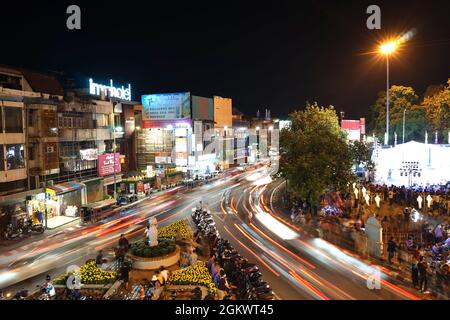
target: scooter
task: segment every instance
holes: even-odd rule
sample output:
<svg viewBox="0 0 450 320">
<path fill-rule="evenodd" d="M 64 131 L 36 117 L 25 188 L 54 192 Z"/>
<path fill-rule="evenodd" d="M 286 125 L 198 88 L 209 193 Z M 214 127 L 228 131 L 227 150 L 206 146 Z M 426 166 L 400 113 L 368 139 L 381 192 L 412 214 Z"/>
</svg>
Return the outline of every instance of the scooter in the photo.
<svg viewBox="0 0 450 320">
<path fill-rule="evenodd" d="M 272 290 L 271 289 L 262 291 L 254 288 L 252 290 L 252 297 L 256 297 L 255 301 L 256 300 L 272 300 L 274 299 L 274 295 Z"/>
<path fill-rule="evenodd" d="M 30 219 L 25 225 L 23 228 L 23 233 L 26 234 L 33 233 L 42 234 L 45 230 L 44 226 L 40 223 L 36 224 L 33 225 L 32 221 Z"/>
<path fill-rule="evenodd" d="M 4 238 L 8 240 L 14 240 L 22 238 L 23 234 L 23 232 L 21 228 L 14 230 L 12 224 L 8 224 L 4 233 Z"/>
<path fill-rule="evenodd" d="M 22 290 L 16 293 L 12 299 L 13 300 L 25 300 L 27 299 L 29 295 L 29 291 L 25 289 L 22 289 Z"/>
</svg>

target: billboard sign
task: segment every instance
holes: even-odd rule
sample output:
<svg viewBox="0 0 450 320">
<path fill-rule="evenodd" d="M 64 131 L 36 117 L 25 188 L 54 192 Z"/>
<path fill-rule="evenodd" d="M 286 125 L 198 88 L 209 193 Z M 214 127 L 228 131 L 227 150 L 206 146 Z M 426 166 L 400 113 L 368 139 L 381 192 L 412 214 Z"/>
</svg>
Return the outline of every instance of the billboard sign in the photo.
<svg viewBox="0 0 450 320">
<path fill-rule="evenodd" d="M 116 153 L 114 154 L 111 153 L 107 154 L 102 154 L 98 156 L 98 175 L 101 176 L 111 175 L 112 174 L 121 172 L 120 157 L 120 153 Z M 115 163 L 115 170 L 114 167 L 114 161 Z"/>
<path fill-rule="evenodd" d="M 191 118 L 190 101 L 190 92 L 183 92 L 181 93 L 157 94 L 142 95 L 142 106 L 143 104 L 142 117 L 143 122 L 150 120 L 159 120 Z"/>
</svg>

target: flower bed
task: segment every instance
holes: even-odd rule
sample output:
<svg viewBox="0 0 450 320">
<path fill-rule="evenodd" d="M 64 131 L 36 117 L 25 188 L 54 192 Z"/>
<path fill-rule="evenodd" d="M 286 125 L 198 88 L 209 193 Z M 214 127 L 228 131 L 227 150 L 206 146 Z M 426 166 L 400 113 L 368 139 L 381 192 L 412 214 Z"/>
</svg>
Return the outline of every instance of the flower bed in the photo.
<svg viewBox="0 0 450 320">
<path fill-rule="evenodd" d="M 117 273 L 112 271 L 105 271 L 97 267 L 95 261 L 92 261 L 80 267 L 81 281 L 82 284 L 96 285 L 100 285 L 111 284 L 115 282 L 117 278 Z M 60 277 L 54 280 L 52 284 L 59 285 L 65 285 L 69 275 L 65 274 Z"/>
<path fill-rule="evenodd" d="M 148 239 L 138 241 L 132 244 L 130 250 L 131 254 L 138 257 L 143 257 L 147 258 L 163 256 L 171 253 L 176 250 L 176 245 L 174 239 L 162 238 L 158 238 L 158 245 L 154 247 L 150 247 L 148 244 Z"/>
<path fill-rule="evenodd" d="M 186 239 L 190 239 L 192 238 L 192 234 L 185 220 L 179 220 L 169 225 L 158 230 L 158 237 L 165 238 L 176 238 L 178 233 L 182 236 L 180 237 Z"/>
<path fill-rule="evenodd" d="M 172 273 L 169 278 L 168 281 L 169 284 L 178 285 L 195 285 L 204 286 L 208 288 L 209 293 L 214 295 L 217 293 L 217 289 L 213 281 L 212 277 L 208 271 L 206 262 L 199 262 L 189 267 L 177 270 Z"/>
</svg>

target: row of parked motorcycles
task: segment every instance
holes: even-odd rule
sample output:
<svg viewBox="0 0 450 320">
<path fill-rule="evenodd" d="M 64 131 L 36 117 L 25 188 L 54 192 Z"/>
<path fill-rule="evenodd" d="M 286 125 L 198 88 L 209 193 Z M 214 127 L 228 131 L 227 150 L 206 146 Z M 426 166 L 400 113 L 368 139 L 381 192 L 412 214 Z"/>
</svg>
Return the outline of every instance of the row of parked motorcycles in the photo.
<svg viewBox="0 0 450 320">
<path fill-rule="evenodd" d="M 239 300 L 274 300 L 274 294 L 269 284 L 262 280 L 262 275 L 257 265 L 249 262 L 247 259 L 240 255 L 228 241 L 220 237 L 213 219 L 211 213 L 200 205 L 193 210 L 192 217 L 198 228 L 201 234 L 208 237 L 211 243 L 217 243 L 218 263 L 222 265 L 226 275 L 230 282 L 236 286 L 236 295 Z"/>
<path fill-rule="evenodd" d="M 269 284 L 262 279 L 262 275 L 257 265 L 249 262 L 248 260 L 239 254 L 227 240 L 219 239 L 219 248 L 221 248 L 221 254 L 219 258 L 219 263 L 221 263 L 230 281 L 237 286 L 237 297 L 241 300 L 274 300 L 274 294 Z"/>
</svg>

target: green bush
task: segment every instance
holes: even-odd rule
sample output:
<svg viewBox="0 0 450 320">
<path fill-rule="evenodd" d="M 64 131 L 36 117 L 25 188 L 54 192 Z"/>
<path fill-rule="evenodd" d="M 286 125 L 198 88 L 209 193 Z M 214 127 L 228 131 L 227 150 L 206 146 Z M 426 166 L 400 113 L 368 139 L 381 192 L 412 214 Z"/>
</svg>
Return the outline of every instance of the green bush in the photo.
<svg viewBox="0 0 450 320">
<path fill-rule="evenodd" d="M 151 249 L 149 248 L 147 248 L 142 251 L 143 252 L 143 256 L 146 257 L 150 257 L 151 251 Z"/>
<path fill-rule="evenodd" d="M 148 239 L 138 241 L 132 244 L 131 245 L 131 253 L 139 257 L 156 257 L 166 255 L 171 253 L 176 250 L 176 245 L 174 239 L 162 238 L 158 238 L 158 245 L 155 247 L 148 247 Z"/>
</svg>

